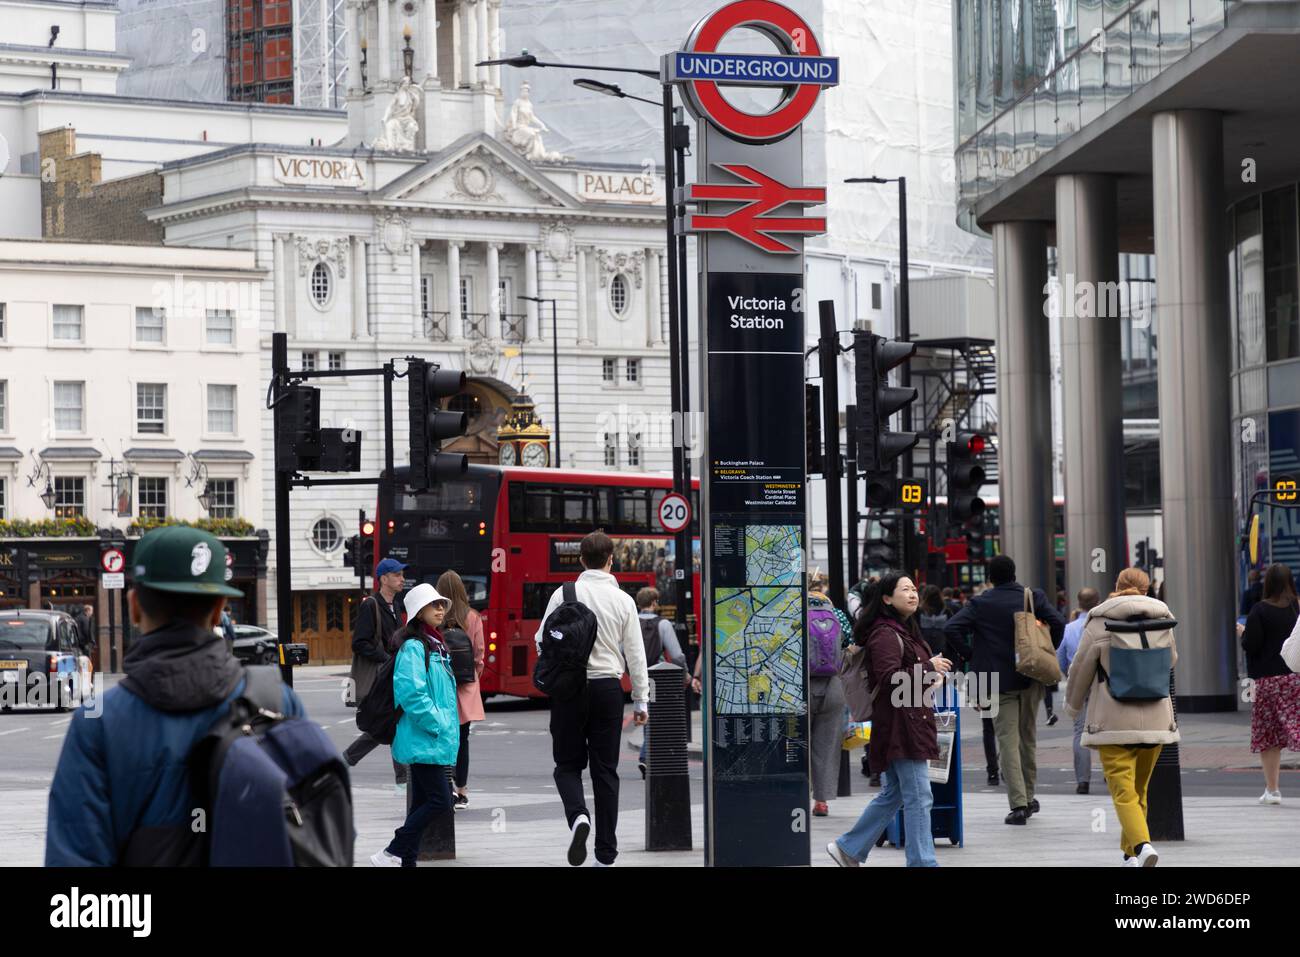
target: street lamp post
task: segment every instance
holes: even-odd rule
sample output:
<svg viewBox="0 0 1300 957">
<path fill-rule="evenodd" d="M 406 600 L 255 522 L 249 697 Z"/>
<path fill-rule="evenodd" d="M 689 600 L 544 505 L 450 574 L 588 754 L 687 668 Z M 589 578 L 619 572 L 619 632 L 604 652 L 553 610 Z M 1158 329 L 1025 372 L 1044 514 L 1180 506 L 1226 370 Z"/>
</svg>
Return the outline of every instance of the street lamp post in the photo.
<svg viewBox="0 0 1300 957">
<path fill-rule="evenodd" d="M 531 301 L 538 304 L 549 302 L 551 307 L 552 317 L 553 384 L 554 419 L 553 424 L 554 454 L 552 461 L 555 468 L 561 468 L 560 424 L 558 357 L 558 339 L 557 300 L 553 298 L 540 297 L 523 295 L 518 297 L 522 300 Z"/>
</svg>

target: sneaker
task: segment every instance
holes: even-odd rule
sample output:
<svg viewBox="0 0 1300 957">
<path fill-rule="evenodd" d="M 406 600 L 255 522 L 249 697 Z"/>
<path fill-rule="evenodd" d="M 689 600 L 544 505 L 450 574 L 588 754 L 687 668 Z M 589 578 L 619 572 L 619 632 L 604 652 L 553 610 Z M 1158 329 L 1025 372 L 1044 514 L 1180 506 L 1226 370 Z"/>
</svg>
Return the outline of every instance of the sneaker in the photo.
<svg viewBox="0 0 1300 957">
<path fill-rule="evenodd" d="M 586 844 L 591 828 L 590 818 L 585 814 L 581 814 L 575 820 L 571 829 L 571 841 L 568 851 L 568 861 L 571 866 L 580 866 L 585 861 L 587 854 Z"/>
<path fill-rule="evenodd" d="M 638 762 L 638 768 L 641 776 L 644 781 L 647 776 L 647 770 L 645 762 Z"/>
<path fill-rule="evenodd" d="M 1054 713 L 1050 713 L 1048 717 L 1047 724 L 1049 727 L 1054 726 L 1059 722 L 1059 717 Z"/>
<path fill-rule="evenodd" d="M 821 801 L 814 802 L 812 812 L 814 816 L 828 816 L 828 806 L 827 802 Z"/>
<path fill-rule="evenodd" d="M 1086 781 L 1077 783 L 1076 788 L 1076 794 L 1085 795 L 1090 794 L 1090 782 Z"/>
<path fill-rule="evenodd" d="M 839 846 L 837 841 L 833 841 L 827 844 L 827 852 L 839 867 L 859 867 L 861 863 L 849 855 Z"/>
<path fill-rule="evenodd" d="M 464 793 L 457 793 L 454 797 L 454 810 L 461 810 L 469 807 L 470 802 L 468 794 Z"/>
<path fill-rule="evenodd" d="M 371 856 L 369 860 L 372 866 L 379 867 L 400 867 L 402 863 L 400 858 L 390 854 L 385 848 Z"/>
<path fill-rule="evenodd" d="M 1260 798 L 1258 803 L 1262 805 L 1280 805 L 1282 802 L 1280 790 L 1275 791 L 1267 789 Z"/>
<path fill-rule="evenodd" d="M 612 862 L 607 864 L 602 862 L 597 859 L 593 859 L 592 866 L 597 867 L 612 867 L 616 866 L 616 862 Z"/>
<path fill-rule="evenodd" d="M 1130 857 L 1125 855 L 1122 866 L 1129 867 L 1137 867 L 1141 866 L 1137 857 Z"/>
<path fill-rule="evenodd" d="M 1132 866 L 1147 867 L 1153 867 L 1158 863 L 1159 855 L 1153 845 L 1149 843 L 1145 843 L 1141 847 L 1137 855 L 1133 858 L 1137 863 Z"/>
<path fill-rule="evenodd" d="M 1004 823 L 1011 825 L 1025 825 L 1030 815 L 1026 807 L 1018 807 L 1013 809 L 1004 820 Z"/>
</svg>

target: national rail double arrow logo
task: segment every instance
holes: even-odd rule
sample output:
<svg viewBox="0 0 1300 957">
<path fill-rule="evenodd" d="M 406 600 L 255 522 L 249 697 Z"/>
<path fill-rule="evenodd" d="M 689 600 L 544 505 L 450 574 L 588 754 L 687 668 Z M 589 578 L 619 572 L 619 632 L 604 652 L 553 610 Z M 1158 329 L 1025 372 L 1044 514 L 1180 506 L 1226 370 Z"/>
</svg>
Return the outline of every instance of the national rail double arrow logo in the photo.
<svg viewBox="0 0 1300 957">
<path fill-rule="evenodd" d="M 825 204 L 827 191 L 824 187 L 790 187 L 746 164 L 718 164 L 719 168 L 750 184 L 696 183 L 687 187 L 687 201 L 730 202 L 744 204 L 727 214 L 697 213 L 686 216 L 686 230 L 694 232 L 728 232 L 769 253 L 798 254 L 798 249 L 779 238 L 780 234 L 815 235 L 827 232 L 826 218 L 772 214 L 785 205 L 811 206 Z"/>
</svg>

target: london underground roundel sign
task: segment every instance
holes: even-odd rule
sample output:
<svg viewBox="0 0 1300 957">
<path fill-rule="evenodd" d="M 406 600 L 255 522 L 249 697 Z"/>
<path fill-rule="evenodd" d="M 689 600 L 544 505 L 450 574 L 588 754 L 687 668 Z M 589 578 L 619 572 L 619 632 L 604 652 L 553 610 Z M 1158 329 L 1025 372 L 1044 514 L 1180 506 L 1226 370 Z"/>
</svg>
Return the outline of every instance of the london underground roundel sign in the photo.
<svg viewBox="0 0 1300 957">
<path fill-rule="evenodd" d="M 666 57 L 666 81 L 683 84 L 691 110 L 734 138 L 759 144 L 781 139 L 797 129 L 813 109 L 823 87 L 838 85 L 838 58 L 823 57 L 812 29 L 798 14 L 774 0 L 735 0 L 699 22 L 682 50 Z M 728 103 L 721 90 L 722 85 L 783 87 L 787 92 L 775 109 L 765 114 L 751 114 Z M 749 28 L 768 36 L 783 53 L 778 55 L 724 54 L 717 51 L 727 33 L 739 28 Z"/>
</svg>

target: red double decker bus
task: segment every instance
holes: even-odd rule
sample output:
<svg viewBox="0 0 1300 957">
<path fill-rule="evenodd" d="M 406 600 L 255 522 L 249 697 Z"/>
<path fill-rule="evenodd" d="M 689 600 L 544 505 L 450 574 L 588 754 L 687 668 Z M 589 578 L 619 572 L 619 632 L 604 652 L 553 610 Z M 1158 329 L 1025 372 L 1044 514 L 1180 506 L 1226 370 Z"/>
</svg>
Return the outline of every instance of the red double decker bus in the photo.
<svg viewBox="0 0 1300 957">
<path fill-rule="evenodd" d="M 455 569 L 464 580 L 472 606 L 484 616 L 486 663 L 481 683 L 482 693 L 539 697 L 530 680 L 536 657 L 534 638 L 552 591 L 582 573 L 577 546 L 592 530 L 601 529 L 615 540 L 614 571 L 622 588 L 631 594 L 648 585 L 660 590 L 662 614 L 674 615 L 676 553 L 674 537 L 658 524 L 659 503 L 672 489 L 671 476 L 661 474 L 594 472 L 516 467 L 471 466 L 467 474 L 421 494 L 382 480 L 378 493 L 375 561 L 389 555 L 409 564 L 407 581 L 435 583 L 444 570 Z M 693 488 L 692 608 L 687 612 L 693 642 L 699 613 L 698 481 Z"/>
</svg>

